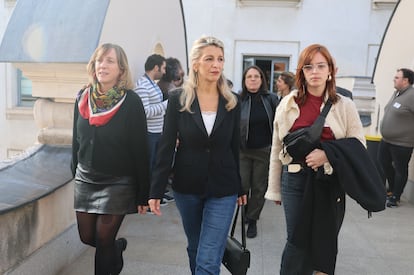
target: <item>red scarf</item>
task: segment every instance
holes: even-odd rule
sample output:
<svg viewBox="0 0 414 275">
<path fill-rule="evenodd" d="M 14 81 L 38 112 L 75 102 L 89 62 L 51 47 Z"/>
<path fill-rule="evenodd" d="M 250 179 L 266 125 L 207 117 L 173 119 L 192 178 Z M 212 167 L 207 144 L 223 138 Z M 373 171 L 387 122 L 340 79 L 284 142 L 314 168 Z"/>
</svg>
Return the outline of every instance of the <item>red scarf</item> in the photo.
<svg viewBox="0 0 414 275">
<path fill-rule="evenodd" d="M 97 84 L 92 87 L 88 87 L 80 94 L 78 102 L 78 107 L 80 115 L 85 119 L 88 119 L 90 125 L 98 126 L 102 126 L 109 122 L 111 119 L 117 112 L 125 99 L 126 95 L 125 90 L 118 91 L 115 87 L 108 91 L 106 94 L 102 95 L 98 93 Z"/>
</svg>

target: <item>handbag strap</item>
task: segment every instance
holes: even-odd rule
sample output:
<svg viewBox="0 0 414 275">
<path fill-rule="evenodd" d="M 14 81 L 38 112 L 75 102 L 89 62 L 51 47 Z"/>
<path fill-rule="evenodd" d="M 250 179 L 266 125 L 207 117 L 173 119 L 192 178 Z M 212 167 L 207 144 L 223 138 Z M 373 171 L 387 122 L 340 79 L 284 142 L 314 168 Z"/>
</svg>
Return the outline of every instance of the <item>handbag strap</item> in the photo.
<svg viewBox="0 0 414 275">
<path fill-rule="evenodd" d="M 315 129 L 318 133 L 320 132 L 319 136 L 320 134 L 321 136 L 323 128 L 325 121 L 325 119 L 332 105 L 332 103 L 329 98 L 325 103 L 324 107 L 319 115 L 314 122 L 310 127 L 313 129 Z"/>
<path fill-rule="evenodd" d="M 245 250 L 246 246 L 246 240 L 245 221 L 245 210 L 244 206 L 242 206 L 238 205 L 236 211 L 234 218 L 230 235 L 232 237 L 234 236 L 235 228 L 236 228 L 237 220 L 240 208 L 241 208 L 241 230 L 242 242 L 242 246 Z"/>
<path fill-rule="evenodd" d="M 330 99 L 328 99 L 325 104 L 324 109 L 323 107 L 321 114 L 320 112 L 320 116 L 324 117 L 325 119 L 327 115 L 327 114 L 329 111 L 332 105 L 332 103 Z"/>
</svg>

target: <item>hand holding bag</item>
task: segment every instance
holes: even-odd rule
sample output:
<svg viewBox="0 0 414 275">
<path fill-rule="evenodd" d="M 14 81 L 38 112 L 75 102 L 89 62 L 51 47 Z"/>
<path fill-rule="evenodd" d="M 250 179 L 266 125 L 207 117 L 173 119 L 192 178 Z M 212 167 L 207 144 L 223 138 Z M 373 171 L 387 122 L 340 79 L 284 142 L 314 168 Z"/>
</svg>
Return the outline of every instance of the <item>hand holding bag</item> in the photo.
<svg viewBox="0 0 414 275">
<path fill-rule="evenodd" d="M 326 116 L 330 109 L 331 105 L 331 101 L 328 99 L 322 111 L 313 124 L 310 126 L 302 128 L 288 134 L 283 138 L 284 147 L 291 157 L 296 160 L 302 160 L 313 150 L 318 147 L 323 128 L 325 121 Z"/>
<path fill-rule="evenodd" d="M 238 206 L 236 212 L 233 223 L 230 236 L 228 237 L 226 246 L 222 262 L 232 275 L 245 275 L 247 272 L 247 270 L 250 266 L 250 251 L 246 247 L 246 240 L 245 223 L 244 206 Z M 240 208 L 242 209 L 241 220 L 241 228 L 242 244 L 234 238 L 234 233 L 237 221 L 238 214 Z"/>
</svg>

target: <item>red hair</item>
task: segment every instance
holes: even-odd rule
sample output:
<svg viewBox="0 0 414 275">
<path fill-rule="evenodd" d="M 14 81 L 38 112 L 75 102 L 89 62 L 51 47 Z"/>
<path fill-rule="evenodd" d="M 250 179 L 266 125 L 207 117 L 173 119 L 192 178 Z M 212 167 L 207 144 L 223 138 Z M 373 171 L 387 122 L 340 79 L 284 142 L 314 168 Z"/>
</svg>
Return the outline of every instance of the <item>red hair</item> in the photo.
<svg viewBox="0 0 414 275">
<path fill-rule="evenodd" d="M 331 79 L 326 80 L 326 86 L 325 90 L 328 94 L 328 96 L 332 103 L 337 103 L 338 97 L 336 94 L 336 88 L 335 73 L 336 71 L 334 62 L 332 57 L 328 50 L 325 46 L 318 44 L 312 44 L 304 49 L 301 53 L 298 62 L 296 72 L 295 83 L 298 90 L 298 97 L 297 97 L 299 104 L 303 104 L 305 101 L 307 95 L 305 90 L 306 88 L 306 80 L 302 69 L 304 65 L 308 65 L 311 61 L 315 55 L 318 51 L 327 61 L 330 73 Z"/>
</svg>

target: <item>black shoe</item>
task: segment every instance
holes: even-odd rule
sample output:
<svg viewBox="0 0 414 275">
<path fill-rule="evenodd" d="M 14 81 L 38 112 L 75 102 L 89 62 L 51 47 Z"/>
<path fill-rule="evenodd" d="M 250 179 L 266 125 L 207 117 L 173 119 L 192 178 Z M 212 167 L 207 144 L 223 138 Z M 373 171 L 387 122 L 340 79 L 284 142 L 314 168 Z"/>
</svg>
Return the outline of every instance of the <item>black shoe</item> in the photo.
<svg viewBox="0 0 414 275">
<path fill-rule="evenodd" d="M 167 201 L 165 202 L 170 202 L 174 201 L 174 197 L 166 194 L 163 195 L 163 200 Z"/>
<path fill-rule="evenodd" d="M 248 238 L 255 238 L 257 235 L 257 221 L 255 220 L 249 220 L 247 232 L 247 234 L 246 234 Z"/>
<path fill-rule="evenodd" d="M 397 207 L 398 207 L 398 201 L 400 200 L 396 200 L 398 199 L 394 196 L 393 196 L 389 197 L 389 198 L 386 205 L 388 205 L 386 206 L 390 208 Z"/>
<path fill-rule="evenodd" d="M 124 238 L 120 238 L 115 241 L 116 257 L 116 264 L 114 272 L 110 274 L 118 275 L 122 271 L 124 262 L 123 259 L 122 253 L 126 250 L 127 244 L 127 240 Z"/>
</svg>

